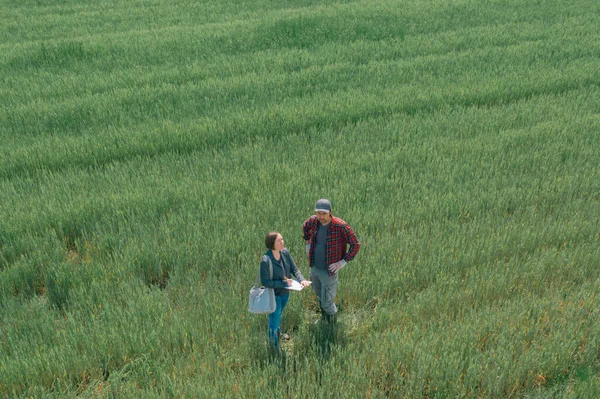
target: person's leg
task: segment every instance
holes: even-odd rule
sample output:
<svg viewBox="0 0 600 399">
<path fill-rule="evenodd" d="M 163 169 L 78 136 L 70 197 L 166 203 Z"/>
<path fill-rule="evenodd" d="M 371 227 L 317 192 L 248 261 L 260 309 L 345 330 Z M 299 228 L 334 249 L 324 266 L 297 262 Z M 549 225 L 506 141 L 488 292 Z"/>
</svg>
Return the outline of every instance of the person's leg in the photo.
<svg viewBox="0 0 600 399">
<path fill-rule="evenodd" d="M 334 321 L 334 316 L 337 312 L 337 308 L 334 302 L 336 296 L 337 290 L 338 277 L 336 273 L 332 276 L 329 276 L 328 272 L 324 271 L 323 275 L 321 277 L 321 305 L 326 314 L 329 321 Z"/>
<path fill-rule="evenodd" d="M 312 267 L 310 270 L 310 280 L 312 281 L 311 286 L 315 294 L 321 308 L 321 310 L 323 309 L 321 303 L 321 285 L 320 274 L 316 268 Z"/>
<path fill-rule="evenodd" d="M 280 328 L 281 318 L 283 310 L 289 298 L 289 294 L 284 296 L 276 296 L 276 310 L 272 313 L 268 315 L 268 334 L 269 340 L 275 349 L 279 349 L 279 344 L 278 335 Z"/>
<path fill-rule="evenodd" d="M 282 315 L 283 311 L 287 304 L 290 296 L 288 293 L 287 295 L 279 297 L 277 298 L 280 298 L 281 314 L 282 317 Z M 278 326 L 276 332 L 279 339 L 281 336 L 281 330 L 280 326 L 281 322 L 281 317 L 280 318 L 280 322 Z"/>
<path fill-rule="evenodd" d="M 268 335 L 269 341 L 274 348 L 278 349 L 279 343 L 278 344 L 277 330 L 280 323 L 282 310 L 280 298 L 279 296 L 276 296 L 276 308 L 274 312 L 268 315 Z"/>
</svg>

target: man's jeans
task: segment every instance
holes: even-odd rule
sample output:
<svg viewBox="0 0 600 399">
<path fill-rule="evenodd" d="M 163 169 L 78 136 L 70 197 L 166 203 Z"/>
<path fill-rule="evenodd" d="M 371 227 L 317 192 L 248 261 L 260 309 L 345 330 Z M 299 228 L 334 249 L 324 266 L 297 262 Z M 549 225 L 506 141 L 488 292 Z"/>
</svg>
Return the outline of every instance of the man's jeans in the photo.
<svg viewBox="0 0 600 399">
<path fill-rule="evenodd" d="M 327 315 L 332 316 L 337 313 L 337 308 L 334 302 L 336 296 L 338 279 L 337 273 L 332 276 L 330 276 L 328 271 L 324 269 L 319 269 L 313 266 L 310 270 L 310 278 L 312 282 L 311 286 L 316 295 L 321 307 Z"/>
<path fill-rule="evenodd" d="M 268 315 L 268 334 L 269 340 L 273 346 L 277 349 L 279 348 L 279 337 L 281 319 L 283 310 L 288 302 L 290 294 L 282 296 L 275 296 L 276 302 L 276 310 L 272 313 Z"/>
</svg>

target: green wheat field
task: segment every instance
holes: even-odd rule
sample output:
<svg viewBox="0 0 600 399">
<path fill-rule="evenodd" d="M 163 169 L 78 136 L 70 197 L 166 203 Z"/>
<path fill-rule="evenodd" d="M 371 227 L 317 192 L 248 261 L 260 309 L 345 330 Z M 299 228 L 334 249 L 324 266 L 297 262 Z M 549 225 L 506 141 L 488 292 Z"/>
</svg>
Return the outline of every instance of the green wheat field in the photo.
<svg viewBox="0 0 600 399">
<path fill-rule="evenodd" d="M 0 398 L 600 398 L 600 2 L 593 0 L 0 0 Z M 340 272 L 338 325 L 316 324 L 318 306 L 312 291 L 293 292 L 281 326 L 291 337 L 279 355 L 268 351 L 266 317 L 248 313 L 248 292 L 254 281 L 268 231 L 279 230 L 303 274 L 309 275 L 301 226 L 322 196 L 331 199 L 335 214 L 351 224 L 362 243 L 361 253 Z"/>
</svg>

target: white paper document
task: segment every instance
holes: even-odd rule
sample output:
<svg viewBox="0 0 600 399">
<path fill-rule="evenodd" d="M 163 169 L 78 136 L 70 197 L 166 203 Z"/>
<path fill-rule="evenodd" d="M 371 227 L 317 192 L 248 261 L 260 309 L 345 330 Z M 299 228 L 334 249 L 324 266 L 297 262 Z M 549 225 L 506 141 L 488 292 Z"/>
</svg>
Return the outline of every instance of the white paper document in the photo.
<svg viewBox="0 0 600 399">
<path fill-rule="evenodd" d="M 291 286 L 286 286 L 285 288 L 290 290 L 301 291 L 303 288 L 301 284 L 301 283 L 296 280 L 292 280 L 292 282 Z M 311 283 L 310 281 L 309 284 Z"/>
</svg>

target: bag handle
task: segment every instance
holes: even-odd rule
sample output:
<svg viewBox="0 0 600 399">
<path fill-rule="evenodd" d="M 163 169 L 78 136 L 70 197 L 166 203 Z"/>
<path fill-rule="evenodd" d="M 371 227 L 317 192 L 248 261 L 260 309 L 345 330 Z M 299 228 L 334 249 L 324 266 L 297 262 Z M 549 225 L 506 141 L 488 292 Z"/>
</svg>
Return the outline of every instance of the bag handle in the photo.
<svg viewBox="0 0 600 399">
<path fill-rule="evenodd" d="M 268 255 L 264 255 L 262 259 L 267 258 L 267 259 L 269 266 L 270 279 L 274 278 L 273 277 L 273 270 L 271 261 Z M 259 268 L 256 279 L 255 280 L 255 286 L 258 287 L 262 286 L 260 276 L 260 266 Z"/>
</svg>

